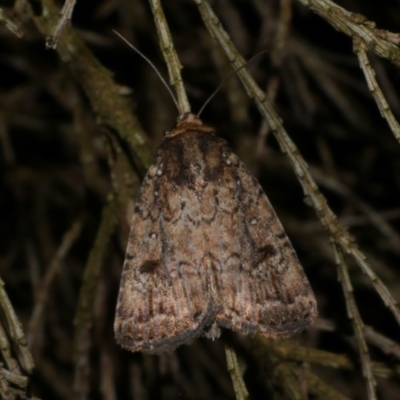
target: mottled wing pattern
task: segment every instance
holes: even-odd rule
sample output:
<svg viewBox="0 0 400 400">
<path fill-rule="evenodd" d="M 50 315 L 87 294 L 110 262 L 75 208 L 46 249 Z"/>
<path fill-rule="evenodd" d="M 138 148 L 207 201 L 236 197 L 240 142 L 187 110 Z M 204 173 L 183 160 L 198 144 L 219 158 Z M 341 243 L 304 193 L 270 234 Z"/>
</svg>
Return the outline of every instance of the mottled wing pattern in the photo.
<svg viewBox="0 0 400 400">
<path fill-rule="evenodd" d="M 185 192 L 178 193 L 162 169 L 169 165 L 167 157 L 159 156 L 149 170 L 143 182 L 140 194 L 135 207 L 127 250 L 121 281 L 114 328 L 117 342 L 123 347 L 129 350 L 156 353 L 171 351 L 181 344 L 190 342 L 203 333 L 205 328 L 216 318 L 209 294 L 200 285 L 202 278 L 199 263 L 193 261 L 197 247 L 204 247 L 204 243 L 191 236 L 186 230 L 186 224 L 178 222 L 182 218 L 181 199 L 185 197 Z"/>
<path fill-rule="evenodd" d="M 115 324 L 116 341 L 128 350 L 158 353 L 171 350 L 200 336 L 218 337 L 220 326 L 244 333 L 261 333 L 270 337 L 285 337 L 300 331 L 311 323 L 317 315 L 315 298 L 292 247 L 266 196 L 258 183 L 224 141 L 213 134 L 213 129 L 203 125 L 199 119 L 193 116 L 187 122 L 184 118 L 158 148 L 155 159 L 144 180 L 134 213 L 119 294 Z"/>
<path fill-rule="evenodd" d="M 288 336 L 302 330 L 313 322 L 317 314 L 316 300 L 294 250 L 268 199 L 256 179 L 249 173 L 244 165 L 230 149 L 224 145 L 223 156 L 226 167 L 219 195 L 221 213 L 220 220 L 216 227 L 219 233 L 220 241 L 215 247 L 214 252 L 219 252 L 219 268 L 215 276 L 218 285 L 217 296 L 222 305 L 217 316 L 217 322 L 220 326 L 244 333 L 260 333 L 273 338 Z M 221 202 L 221 198 L 230 200 Z"/>
</svg>

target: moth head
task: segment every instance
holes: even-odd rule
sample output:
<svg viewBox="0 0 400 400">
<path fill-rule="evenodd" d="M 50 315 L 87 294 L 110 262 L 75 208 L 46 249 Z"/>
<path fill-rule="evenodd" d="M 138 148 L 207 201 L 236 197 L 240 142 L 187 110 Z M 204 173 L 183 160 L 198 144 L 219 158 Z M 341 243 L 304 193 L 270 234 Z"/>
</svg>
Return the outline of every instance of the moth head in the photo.
<svg viewBox="0 0 400 400">
<path fill-rule="evenodd" d="M 184 133 L 191 131 L 195 131 L 207 133 L 213 133 L 214 129 L 210 127 L 205 126 L 200 118 L 196 115 L 192 113 L 184 113 L 179 116 L 177 120 L 175 127 L 170 131 L 164 133 L 165 137 L 170 138 L 175 137 Z"/>
<path fill-rule="evenodd" d="M 188 113 L 184 113 L 178 116 L 177 121 L 176 127 L 178 127 L 183 124 L 186 123 L 192 123 L 200 125 L 204 125 L 203 124 L 200 118 L 196 115 L 190 112 L 186 112 Z"/>
</svg>

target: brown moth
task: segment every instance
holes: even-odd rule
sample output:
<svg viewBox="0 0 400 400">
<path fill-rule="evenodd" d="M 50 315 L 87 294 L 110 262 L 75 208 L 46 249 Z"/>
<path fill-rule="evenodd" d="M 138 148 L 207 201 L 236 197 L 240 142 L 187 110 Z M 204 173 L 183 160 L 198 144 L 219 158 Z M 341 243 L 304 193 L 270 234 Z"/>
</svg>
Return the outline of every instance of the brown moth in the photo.
<svg viewBox="0 0 400 400">
<path fill-rule="evenodd" d="M 213 128 L 205 125 L 194 114 L 184 114 L 178 120 L 176 127 L 165 136 L 144 179 L 134 211 L 120 287 L 114 328 L 117 342 L 127 350 L 155 353 L 168 352 L 203 335 L 210 338 L 219 338 L 220 328 L 227 328 L 240 333 L 253 335 L 259 333 L 270 338 L 284 338 L 299 332 L 311 324 L 317 316 L 316 300 L 294 250 L 268 199 L 259 184 L 223 139 L 216 136 Z"/>
</svg>

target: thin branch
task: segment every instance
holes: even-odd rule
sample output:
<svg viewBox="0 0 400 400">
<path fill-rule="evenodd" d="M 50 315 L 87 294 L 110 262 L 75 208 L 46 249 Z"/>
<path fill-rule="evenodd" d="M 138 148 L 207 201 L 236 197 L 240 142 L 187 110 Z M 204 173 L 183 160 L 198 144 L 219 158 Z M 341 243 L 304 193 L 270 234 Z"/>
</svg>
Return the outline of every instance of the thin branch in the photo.
<svg viewBox="0 0 400 400">
<path fill-rule="evenodd" d="M 317 349 L 301 346 L 296 343 L 289 340 L 279 340 L 273 342 L 273 352 L 283 360 L 311 363 L 332 368 L 350 370 L 354 369 L 354 366 L 350 359 L 345 355 L 339 354 Z M 266 339 L 259 338 L 261 344 L 265 342 Z M 271 341 L 266 344 L 272 347 Z"/>
<path fill-rule="evenodd" d="M 88 351 L 90 346 L 90 337 L 89 332 L 92 325 L 94 302 L 97 287 L 100 274 L 108 244 L 116 223 L 117 219 L 118 202 L 116 197 L 111 197 L 109 201 L 103 209 L 101 222 L 97 234 L 96 238 L 88 259 L 83 277 L 83 283 L 80 291 L 77 309 L 75 316 L 74 348 L 75 366 L 75 381 L 74 385 L 77 392 L 81 392 L 81 383 L 87 384 L 87 375 L 81 371 L 86 369 L 89 362 L 88 359 L 89 355 Z"/>
<path fill-rule="evenodd" d="M 327 400 L 350 400 L 349 398 L 339 393 L 327 384 L 316 375 L 310 371 L 304 368 L 302 369 L 298 368 L 299 374 L 304 378 L 307 383 L 310 392 L 314 394 L 317 398 Z"/>
<path fill-rule="evenodd" d="M 355 301 L 353 293 L 353 288 L 350 279 L 347 266 L 344 259 L 342 251 L 334 241 L 332 243 L 335 255 L 335 259 L 338 269 L 339 280 L 342 285 L 346 302 L 348 316 L 352 323 L 356 339 L 359 349 L 363 374 L 367 381 L 367 391 L 369 400 L 376 400 L 376 382 L 373 373 L 372 365 L 364 334 L 364 326 Z"/>
<path fill-rule="evenodd" d="M 387 31 L 377 29 L 375 23 L 369 20 L 363 15 L 350 12 L 329 0 L 299 0 L 301 3 L 315 12 L 327 21 L 338 30 L 353 38 L 358 38 L 365 43 L 366 47 L 380 56 L 388 59 L 400 67 L 400 49 L 397 45 L 399 42 L 398 35 Z"/>
<path fill-rule="evenodd" d="M 351 204 L 352 204 L 368 217 L 369 222 L 387 238 L 390 245 L 394 252 L 399 253 L 400 235 L 392 227 L 372 206 L 352 192 L 352 190 L 335 178 L 327 175 L 317 168 L 313 167 L 310 167 L 311 174 L 321 186 L 329 189 L 343 197 L 348 199 Z"/>
<path fill-rule="evenodd" d="M 369 61 L 366 52 L 366 46 L 364 42 L 357 38 L 353 38 L 353 45 L 354 51 L 357 55 L 360 63 L 361 69 L 363 70 L 368 87 L 371 93 L 374 98 L 377 105 L 383 118 L 385 118 L 392 132 L 396 139 L 400 142 L 400 125 L 394 116 L 386 99 L 376 80 L 376 74 Z"/>
<path fill-rule="evenodd" d="M 271 54 L 271 65 L 272 73 L 268 80 L 266 91 L 268 97 L 272 104 L 274 104 L 279 89 L 281 84 L 281 79 L 280 77 L 282 64 L 286 54 L 290 28 L 292 19 L 292 12 L 293 4 L 292 0 L 283 0 L 279 2 L 279 13 L 275 28 L 274 37 L 271 44 L 272 45 Z M 257 159 L 261 158 L 266 145 L 266 140 L 267 136 L 270 132 L 269 126 L 265 120 L 263 120 L 257 136 L 257 144 L 256 151 Z M 265 7 L 260 7 L 260 13 Z"/>
<path fill-rule="evenodd" d="M 97 122 L 104 125 L 117 132 L 120 138 L 129 143 L 129 150 L 137 168 L 143 172 L 148 168 L 152 159 L 152 152 L 148 140 L 137 119 L 132 112 L 133 106 L 131 99 L 121 95 L 119 90 L 120 86 L 115 83 L 111 72 L 102 66 L 85 44 L 76 33 L 73 28 L 66 30 L 58 42 L 56 50 L 62 60 L 85 92 L 97 117 Z M 46 16 L 37 16 L 31 11 L 32 18 L 37 27 L 42 34 L 47 36 L 53 26 L 51 22 L 56 19 L 58 11 L 52 0 L 43 0 L 43 5 L 46 9 Z"/>
<path fill-rule="evenodd" d="M 296 369 L 294 363 L 284 362 L 280 362 L 275 365 L 273 371 L 274 379 L 279 382 L 284 395 L 284 398 L 290 400 L 307 400 L 308 396 L 305 394 L 303 389 L 298 381 L 295 371 Z"/>
<path fill-rule="evenodd" d="M 374 362 L 372 363 L 374 374 L 375 376 L 381 378 L 387 379 L 394 378 L 398 378 L 400 375 L 400 365 L 390 366 L 384 363 L 380 362 Z"/>
<path fill-rule="evenodd" d="M 60 17 L 55 27 L 52 31 L 51 35 L 46 38 L 46 48 L 56 49 L 59 38 L 61 34 L 67 25 L 71 22 L 72 14 L 77 0 L 66 0 L 62 8 L 60 13 Z"/>
<path fill-rule="evenodd" d="M 32 373 L 34 365 L 32 356 L 28 348 L 24 333 L 20 322 L 17 317 L 9 299 L 4 288 L 4 283 L 0 278 L 0 306 L 1 320 L 7 323 L 3 325 L 13 345 L 14 350 L 16 351 L 19 362 L 24 371 L 28 373 Z"/>
<path fill-rule="evenodd" d="M 10 371 L 3 368 L 1 370 L 2 377 L 12 384 L 17 386 L 25 392 L 28 384 L 28 378 L 24 376 L 21 376 L 11 372 Z"/>
<path fill-rule="evenodd" d="M 80 234 L 83 224 L 83 219 L 81 215 L 71 226 L 70 228 L 63 237 L 60 245 L 47 270 L 38 290 L 38 294 L 29 323 L 27 336 L 28 338 L 28 343 L 32 346 L 38 326 L 42 318 L 43 312 L 49 296 L 49 292 L 54 279 L 64 259 Z"/>
<path fill-rule="evenodd" d="M 3 368 L 0 368 L 0 395 L 1 399 L 12 400 L 16 398 L 17 397 L 13 395 L 12 390 L 8 382 L 3 373 Z M 0 365 L 1 367 L 1 363 Z"/>
<path fill-rule="evenodd" d="M 159 38 L 160 45 L 168 68 L 170 81 L 171 85 L 175 87 L 179 108 L 181 115 L 190 112 L 191 108 L 187 97 L 182 78 L 181 73 L 182 66 L 175 51 L 171 35 L 161 4 L 159 0 L 150 0 L 150 4 L 154 17 Z"/>
<path fill-rule="evenodd" d="M 306 396 L 304 392 L 304 388 L 297 379 L 296 372 L 296 365 L 294 362 L 290 362 L 281 357 L 280 353 L 275 351 L 275 347 L 276 343 L 285 345 L 289 341 L 270 340 L 258 335 L 252 343 L 251 353 L 255 361 L 259 364 L 259 368 L 263 375 L 267 386 L 271 391 L 275 391 L 278 388 L 284 395 L 284 399 L 297 400 L 306 400 Z"/>
<path fill-rule="evenodd" d="M 380 333 L 375 331 L 372 327 L 368 326 L 364 326 L 364 334 L 367 341 L 371 344 L 379 348 L 387 354 L 390 354 L 400 359 L 400 345 L 396 342 Z"/>
<path fill-rule="evenodd" d="M 21 29 L 15 22 L 11 20 L 4 14 L 4 11 L 1 7 L 0 10 L 0 23 L 3 23 L 8 30 L 15 34 L 18 38 L 22 38 L 24 35 L 23 31 Z"/>
<path fill-rule="evenodd" d="M 375 331 L 371 326 L 364 325 L 364 335 L 368 343 L 372 345 L 381 349 L 384 353 L 395 356 L 396 358 L 400 359 L 400 345 L 395 341 L 380 333 Z M 331 320 L 320 318 L 319 317 L 313 327 L 314 329 L 318 329 L 322 331 L 333 332 L 337 330 L 336 324 Z M 346 357 L 345 355 L 340 357 Z M 351 366 L 350 359 L 349 361 Z"/>
<path fill-rule="evenodd" d="M 302 346 L 290 340 L 271 340 L 258 335 L 254 340 L 254 354 L 258 357 L 265 357 L 265 355 L 271 353 L 270 357 L 274 357 L 286 362 L 295 361 L 300 363 L 313 364 L 318 367 L 320 366 L 350 371 L 354 371 L 357 367 L 348 355 L 338 354 L 327 351 Z M 363 330 L 363 334 L 366 340 L 389 354 L 397 355 L 395 350 L 392 353 L 388 347 L 392 344 L 398 348 L 397 344 L 384 336 L 376 333 L 369 326 L 364 326 Z M 399 374 L 400 369 L 398 365 L 389 366 L 383 363 L 371 362 L 372 370 L 374 376 L 388 379 L 393 376 Z M 318 319 L 316 325 L 320 322 L 319 327 L 313 327 L 315 328 L 327 331 L 332 331 L 336 330 L 334 323 L 327 320 Z M 386 350 L 382 347 L 382 342 L 387 346 Z M 323 329 L 320 324 L 324 324 Z"/>
<path fill-rule="evenodd" d="M 242 376 L 235 351 L 229 345 L 225 344 L 225 349 L 227 364 L 227 369 L 231 376 L 235 394 L 237 400 L 246 400 L 250 397 L 243 379 Z"/>
<path fill-rule="evenodd" d="M 0 350 L 2 358 L 2 361 L 5 365 L 9 371 L 20 372 L 21 374 L 21 369 L 19 366 L 18 362 L 14 357 L 10 343 L 9 339 L 3 326 L 0 323 Z"/>
</svg>

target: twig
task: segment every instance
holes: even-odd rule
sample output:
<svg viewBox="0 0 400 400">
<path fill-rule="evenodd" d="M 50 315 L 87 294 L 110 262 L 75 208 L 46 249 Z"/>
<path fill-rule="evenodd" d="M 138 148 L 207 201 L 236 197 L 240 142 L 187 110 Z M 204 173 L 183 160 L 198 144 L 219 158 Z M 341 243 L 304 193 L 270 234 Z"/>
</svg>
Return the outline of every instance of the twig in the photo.
<svg viewBox="0 0 400 400">
<path fill-rule="evenodd" d="M 298 94 L 305 105 L 299 109 L 308 109 L 308 114 L 316 113 L 315 92 L 311 91 L 303 72 L 304 68 L 306 69 L 321 91 L 339 110 L 344 119 L 354 126 L 361 130 L 368 127 L 364 120 L 364 108 L 357 103 L 353 98 L 349 96 L 349 92 L 342 89 L 351 89 L 364 95 L 369 94 L 361 80 L 354 80 L 354 77 L 347 71 L 332 61 L 327 52 L 319 52 L 313 46 L 297 37 L 293 37 L 290 41 L 289 46 L 289 50 L 290 58 L 285 66 L 290 71 L 291 79 L 294 79 Z M 357 63 L 355 59 L 352 64 L 356 67 Z M 349 54 L 349 61 L 353 59 Z"/>
<path fill-rule="evenodd" d="M 75 381 L 74 386 L 75 390 L 81 393 L 82 389 L 81 385 L 87 385 L 87 375 L 81 371 L 86 369 L 89 363 L 88 359 L 89 355 L 88 352 L 90 345 L 90 337 L 89 333 L 92 323 L 95 296 L 102 265 L 109 241 L 117 220 L 118 211 L 118 199 L 114 196 L 109 199 L 102 212 L 102 217 L 101 221 L 94 244 L 89 255 L 83 278 L 83 282 L 80 291 L 77 309 L 75 316 L 74 348 L 75 368 Z"/>
<path fill-rule="evenodd" d="M 3 23 L 8 30 L 15 34 L 18 38 L 22 38 L 24 35 L 20 28 L 16 23 L 12 21 L 4 14 L 4 11 L 1 7 L 0 9 L 0 23 Z"/>
<path fill-rule="evenodd" d="M 1 320 L 7 323 L 3 322 L 3 326 L 13 344 L 13 347 L 17 354 L 18 359 L 21 366 L 24 371 L 29 374 L 31 373 L 34 367 L 32 356 L 28 348 L 24 333 L 21 324 L 16 315 L 9 299 L 4 289 L 4 283 L 0 278 L 0 306 Z"/>
<path fill-rule="evenodd" d="M 182 68 L 174 48 L 172 38 L 161 4 L 159 0 L 150 0 L 150 5 L 154 16 L 154 20 L 156 25 L 160 44 L 169 72 L 169 77 L 171 85 L 175 87 L 180 113 L 182 114 L 190 112 L 191 108 L 185 91 L 183 82 L 180 71 Z"/>
<path fill-rule="evenodd" d="M 8 382 L 3 373 L 4 369 L 2 367 L 1 369 L 2 365 L 0 362 L 0 395 L 1 399 L 11 400 L 15 399 L 16 396 L 14 396 Z"/>
<path fill-rule="evenodd" d="M 368 326 L 364 326 L 364 334 L 367 341 L 380 349 L 387 354 L 390 354 L 400 359 L 400 345 L 396 342 L 378 332 L 375 331 L 372 327 Z"/>
<path fill-rule="evenodd" d="M 346 216 L 342 216 L 341 218 L 342 222 L 345 222 L 347 226 L 362 226 L 367 224 L 370 223 L 370 218 L 366 216 L 350 215 Z M 378 213 L 379 218 L 388 221 L 396 220 L 400 218 L 400 210 L 397 208 L 393 209 L 391 209 L 384 211 L 382 211 Z"/>
<path fill-rule="evenodd" d="M 351 37 L 357 37 L 364 42 L 368 49 L 374 52 L 380 56 L 388 59 L 397 65 L 400 65 L 400 50 L 398 46 L 398 35 L 394 34 L 390 32 L 377 29 L 374 22 L 369 20 L 363 15 L 350 12 L 329 0 L 298 0 L 303 4 L 318 14 L 338 30 L 346 34 Z"/>
<path fill-rule="evenodd" d="M 354 245 L 350 247 L 350 251 L 353 256 L 358 264 L 371 281 L 375 288 L 387 307 L 391 310 L 396 320 L 400 325 L 400 317 L 399 308 L 398 304 L 391 294 L 387 288 L 383 283 L 372 270 L 366 259 L 366 256 Z M 348 251 L 349 249 L 345 246 L 342 238 L 340 238 L 340 243 L 344 250 Z"/>
<path fill-rule="evenodd" d="M 128 143 L 131 154 L 137 168 L 144 173 L 152 161 L 152 152 L 147 137 L 141 128 L 137 119 L 132 112 L 133 107 L 132 100 L 119 94 L 119 87 L 112 78 L 111 72 L 102 66 L 72 28 L 64 32 L 57 45 L 56 50 L 74 77 L 79 83 L 85 92 L 97 117 L 98 123 L 105 125 L 118 134 L 120 138 Z M 43 5 L 46 9 L 46 16 L 36 16 L 31 12 L 32 18 L 39 30 L 46 36 L 52 28 L 51 21 L 55 20 L 58 11 L 52 0 L 44 0 Z"/>
<path fill-rule="evenodd" d="M 283 360 L 292 361 L 305 362 L 333 368 L 338 368 L 350 370 L 354 368 L 353 364 L 347 356 L 317 349 L 301 346 L 289 340 L 281 340 L 273 342 L 273 352 Z M 267 339 L 260 338 L 259 340 L 264 346 Z M 270 340 L 266 345 L 272 346 Z"/>
<path fill-rule="evenodd" d="M 62 262 L 77 239 L 81 231 L 83 224 L 83 219 L 81 215 L 72 225 L 63 237 L 59 248 L 58 249 L 49 266 L 38 290 L 38 294 L 29 323 L 27 336 L 28 338 L 28 343 L 32 346 L 39 323 L 42 317 L 43 311 L 49 296 L 50 288 L 57 273 L 62 263 Z"/>
<path fill-rule="evenodd" d="M 272 44 L 271 57 L 271 61 L 272 67 L 276 70 L 280 68 L 284 59 L 289 33 L 290 24 L 292 20 L 292 9 L 293 5 L 292 0 L 282 0 L 280 4 L 279 14 L 277 20 L 275 36 Z M 268 93 L 269 91 L 270 98 L 275 99 L 277 91 L 277 87 L 271 88 L 269 87 Z"/>
<path fill-rule="evenodd" d="M 391 130 L 396 139 L 400 142 L 400 126 L 398 122 L 394 116 L 386 99 L 376 80 L 376 74 L 369 61 L 366 52 L 366 45 L 357 37 L 353 39 L 353 45 L 354 51 L 357 55 L 359 60 L 360 65 L 363 71 L 370 91 L 373 96 L 383 118 L 385 118 L 390 127 Z"/>
<path fill-rule="evenodd" d="M 227 363 L 227 369 L 231 376 L 235 394 L 237 400 L 246 400 L 249 398 L 249 394 L 247 390 L 246 386 L 243 380 L 242 376 L 235 351 L 229 345 L 225 344 L 225 351 Z"/>
<path fill-rule="evenodd" d="M 357 367 L 347 355 L 339 354 L 317 349 L 301 346 L 290 340 L 272 340 L 257 336 L 254 340 L 255 354 L 261 353 L 264 358 L 266 352 L 273 354 L 273 357 L 277 358 L 281 361 L 294 361 L 311 364 L 318 366 L 354 371 Z M 372 328 L 364 325 L 363 333 L 366 340 L 372 344 L 380 348 L 388 354 L 392 354 L 398 357 L 396 353 L 398 350 L 398 345 L 394 342 L 380 334 L 373 332 Z M 387 379 L 399 373 L 400 369 L 399 365 L 391 366 L 381 363 L 371 362 L 373 375 L 377 377 L 382 377 Z M 327 331 L 332 331 L 336 330 L 335 325 L 332 321 L 319 319 L 315 322 L 320 324 L 315 328 Z M 397 348 L 390 351 L 390 345 Z M 382 347 L 383 342 L 387 347 Z"/>
<path fill-rule="evenodd" d="M 306 400 L 306 399 L 303 389 L 297 379 L 295 371 L 296 364 L 283 359 L 280 354 L 275 351 L 275 346 L 276 342 L 285 344 L 289 341 L 279 341 L 266 339 L 259 335 L 254 339 L 251 351 L 254 360 L 259 364 L 259 368 L 262 372 L 264 376 L 266 384 L 270 389 L 274 391 L 278 388 L 284 393 L 284 398 L 292 400 Z"/>
<path fill-rule="evenodd" d="M 372 365 L 374 373 L 374 375 L 381 378 L 388 379 L 395 377 L 398 378 L 400 375 L 400 365 L 396 365 L 390 367 L 384 363 L 380 362 L 373 362 Z"/>
<path fill-rule="evenodd" d="M 272 45 L 271 54 L 271 64 L 272 72 L 267 84 L 266 92 L 268 97 L 272 104 L 274 103 L 281 83 L 280 74 L 283 61 L 286 54 L 286 49 L 288 41 L 290 24 L 292 19 L 292 10 L 293 4 L 292 0 L 284 0 L 280 2 L 280 7 L 274 34 L 274 39 L 271 44 Z M 267 123 L 264 119 L 258 133 L 256 150 L 257 158 L 260 159 L 265 148 L 266 138 L 270 131 Z"/>
<path fill-rule="evenodd" d="M 376 384 L 374 376 L 370 357 L 364 334 L 364 326 L 353 295 L 353 290 L 347 268 L 342 251 L 336 243 L 332 241 L 333 248 L 335 255 L 335 259 L 338 269 L 338 276 L 343 288 L 347 308 L 348 316 L 353 326 L 356 340 L 358 344 L 363 374 L 367 381 L 367 391 L 369 400 L 376 400 Z"/>
<path fill-rule="evenodd" d="M 377 347 L 387 354 L 393 355 L 400 360 L 400 345 L 396 342 L 380 333 L 375 331 L 371 326 L 364 325 L 364 335 L 368 343 Z M 320 318 L 319 317 L 313 327 L 313 328 L 325 331 L 331 332 L 336 331 L 336 324 L 331 320 Z M 347 357 L 345 356 L 339 356 L 342 357 Z"/>
<path fill-rule="evenodd" d="M 276 25 L 275 37 L 271 44 L 272 44 L 271 55 L 271 61 L 272 73 L 268 80 L 267 89 L 267 96 L 273 104 L 277 95 L 280 84 L 280 76 L 279 71 L 282 65 L 286 52 L 285 52 L 289 36 L 290 24 L 292 20 L 292 14 L 293 0 L 284 0 L 280 2 L 279 14 Z"/>
<path fill-rule="evenodd" d="M 350 400 L 349 398 L 339 393 L 330 386 L 323 381 L 316 375 L 310 371 L 306 369 L 302 369 L 298 368 L 299 372 L 306 381 L 308 385 L 310 392 L 314 394 L 317 398 L 327 400 Z"/>
<path fill-rule="evenodd" d="M 385 286 L 372 270 L 364 255 L 358 248 L 354 239 L 340 222 L 328 205 L 326 199 L 319 190 L 309 171 L 308 166 L 284 128 L 281 120 L 275 112 L 269 102 L 266 95 L 259 87 L 251 76 L 243 69 L 237 73 L 249 96 L 254 99 L 261 114 L 267 121 L 281 148 L 282 152 L 288 155 L 294 171 L 304 190 L 306 203 L 313 207 L 320 220 L 323 227 L 327 229 L 336 242 L 348 253 L 352 255 L 362 270 L 369 278 L 387 307 L 391 310 L 400 325 L 400 311 L 396 301 Z M 202 0 L 194 0 L 198 7 L 205 24 L 210 33 L 221 45 L 234 68 L 239 68 L 244 62 L 243 57 L 238 53 L 226 32 L 223 29 L 218 19 L 207 2 Z"/>
<path fill-rule="evenodd" d="M 113 361 L 113 354 L 106 345 L 101 349 L 100 360 L 101 381 L 100 386 L 102 395 L 105 400 L 117 400 L 117 384 L 114 379 L 115 373 L 114 369 L 115 365 Z"/>
<path fill-rule="evenodd" d="M 365 214 L 372 225 L 378 230 L 388 239 L 390 246 L 394 252 L 399 253 L 400 237 L 396 230 L 386 221 L 380 215 L 373 207 L 353 193 L 352 190 L 338 180 L 330 176 L 328 176 L 318 169 L 312 166 L 310 169 L 312 175 L 319 184 L 346 198 L 363 213 Z"/>
<path fill-rule="evenodd" d="M 60 366 L 49 360 L 44 356 L 38 358 L 36 369 L 37 371 L 43 378 L 47 383 L 48 387 L 53 394 L 53 397 L 63 400 L 74 400 L 77 398 L 73 396 L 73 393 L 70 381 L 66 381 L 65 379 L 59 379 L 63 374 L 62 366 Z"/>
<path fill-rule="evenodd" d="M 281 362 L 276 364 L 273 371 L 274 377 L 280 384 L 282 392 L 283 391 L 285 399 L 294 400 L 307 400 L 308 396 L 307 397 L 303 391 L 301 386 L 296 378 L 295 370 L 295 366 L 293 363 L 285 362 Z"/>
<path fill-rule="evenodd" d="M 215 356 L 212 352 L 204 351 L 204 347 L 200 341 L 194 341 L 190 347 L 190 357 L 194 357 L 196 361 L 196 365 L 200 367 L 203 371 L 207 371 L 207 374 L 210 374 L 210 376 L 219 376 L 218 382 L 224 393 L 231 393 L 232 389 L 232 381 L 231 377 L 225 377 L 225 374 L 221 375 L 221 369 L 219 364 L 215 363 Z"/>
<path fill-rule="evenodd" d="M 8 370 L 16 372 L 21 372 L 21 368 L 20 368 L 16 359 L 14 358 L 12 354 L 12 350 L 6 333 L 2 325 L 0 323 L 0 348 L 2 359 L 8 369 Z"/>
<path fill-rule="evenodd" d="M 59 38 L 62 32 L 66 26 L 71 20 L 73 11 L 75 6 L 76 0 L 66 0 L 62 8 L 60 13 L 60 17 L 55 27 L 52 31 L 51 35 L 46 38 L 46 48 L 56 49 Z"/>
</svg>

